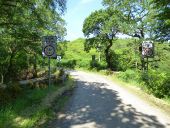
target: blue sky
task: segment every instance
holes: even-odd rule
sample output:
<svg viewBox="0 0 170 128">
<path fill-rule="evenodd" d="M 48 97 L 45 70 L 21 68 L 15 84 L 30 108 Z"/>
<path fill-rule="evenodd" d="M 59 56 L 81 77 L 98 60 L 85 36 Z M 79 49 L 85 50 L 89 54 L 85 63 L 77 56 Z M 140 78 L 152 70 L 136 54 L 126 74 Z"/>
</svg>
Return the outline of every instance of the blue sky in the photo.
<svg viewBox="0 0 170 128">
<path fill-rule="evenodd" d="M 67 10 L 64 16 L 64 18 L 66 22 L 67 33 L 66 40 L 72 40 L 76 39 L 80 37 L 84 37 L 82 31 L 83 21 L 84 23 L 85 18 L 89 16 L 93 11 L 98 10 L 104 7 L 102 5 L 102 0 L 68 0 L 67 3 Z"/>
</svg>

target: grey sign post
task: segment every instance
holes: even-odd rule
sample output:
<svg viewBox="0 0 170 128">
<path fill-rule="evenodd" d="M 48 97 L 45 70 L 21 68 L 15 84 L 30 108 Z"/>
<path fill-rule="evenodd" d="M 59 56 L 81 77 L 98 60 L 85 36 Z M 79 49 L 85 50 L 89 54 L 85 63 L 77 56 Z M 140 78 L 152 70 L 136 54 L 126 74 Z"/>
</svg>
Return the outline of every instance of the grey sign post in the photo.
<svg viewBox="0 0 170 128">
<path fill-rule="evenodd" d="M 50 59 L 52 57 L 56 57 L 56 45 L 55 47 L 56 37 L 54 36 L 44 36 L 43 39 L 43 50 L 42 54 L 46 57 L 48 57 L 48 71 L 49 85 L 50 87 L 51 81 L 51 74 Z"/>
<path fill-rule="evenodd" d="M 143 67 L 143 72 L 144 72 L 148 73 L 146 74 L 148 79 L 148 74 L 149 62 L 149 58 L 154 58 L 154 45 L 153 41 L 143 41 L 142 46 L 142 54 L 143 62 L 142 69 Z M 145 59 L 146 57 L 146 61 Z"/>
</svg>

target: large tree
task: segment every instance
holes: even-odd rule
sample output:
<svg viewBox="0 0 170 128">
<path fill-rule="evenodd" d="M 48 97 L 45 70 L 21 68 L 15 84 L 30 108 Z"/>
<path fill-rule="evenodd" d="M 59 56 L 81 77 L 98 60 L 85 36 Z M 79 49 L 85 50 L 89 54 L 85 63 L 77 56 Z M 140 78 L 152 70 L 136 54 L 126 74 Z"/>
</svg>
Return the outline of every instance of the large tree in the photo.
<svg viewBox="0 0 170 128">
<path fill-rule="evenodd" d="M 155 19 L 155 15 L 157 14 L 157 10 L 155 9 L 153 3 L 152 5 L 152 0 L 112 0 L 103 0 L 103 5 L 110 9 L 114 10 L 116 9 L 120 11 L 124 16 L 123 18 L 124 20 L 122 24 L 124 27 L 122 28 L 124 28 L 122 32 L 132 37 L 138 37 L 139 39 L 139 41 L 135 42 L 138 46 L 141 52 L 141 43 L 142 41 L 147 39 L 152 40 L 154 40 L 156 35 L 155 31 L 157 26 L 157 23 Z M 141 66 L 144 67 L 145 67 L 144 57 L 141 57 Z"/>
<path fill-rule="evenodd" d="M 157 10 L 153 9 L 153 5 L 151 3 L 152 0 L 115 0 L 103 0 L 103 4 L 108 8 L 112 9 L 116 9 L 115 8 L 122 12 L 124 15 L 124 33 L 129 35 L 131 36 L 135 36 L 144 39 L 144 38 L 148 38 L 153 39 L 154 33 L 153 34 L 153 30 L 155 26 L 154 14 L 155 15 Z"/>
<path fill-rule="evenodd" d="M 111 57 L 110 48 L 112 47 L 114 40 L 118 39 L 117 38 L 116 35 L 121 32 L 122 28 L 121 24 L 123 19 L 121 16 L 122 16 L 121 12 L 117 10 L 110 10 L 112 9 L 102 10 L 102 9 L 91 13 L 85 20 L 83 26 L 83 32 L 86 37 L 87 37 L 85 45 L 86 50 L 88 50 L 90 48 L 94 47 L 96 48 L 98 46 L 103 47 L 105 54 L 105 58 L 107 63 L 107 67 L 111 69 L 113 69 L 111 62 Z"/>
</svg>

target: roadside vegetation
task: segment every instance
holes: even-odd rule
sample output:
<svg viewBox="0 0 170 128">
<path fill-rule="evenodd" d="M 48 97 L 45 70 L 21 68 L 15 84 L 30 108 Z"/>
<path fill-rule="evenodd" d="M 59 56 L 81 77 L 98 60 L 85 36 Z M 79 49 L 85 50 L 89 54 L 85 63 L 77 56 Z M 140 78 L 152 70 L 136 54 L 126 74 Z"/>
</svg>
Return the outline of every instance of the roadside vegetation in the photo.
<svg viewBox="0 0 170 128">
<path fill-rule="evenodd" d="M 73 85 L 73 80 L 69 76 L 64 74 L 64 70 L 56 69 L 56 59 L 52 57 L 51 62 L 52 84 L 48 88 L 48 71 L 47 67 L 48 65 L 48 61 L 47 57 L 42 57 L 42 37 L 49 35 L 57 36 L 57 42 L 61 41 L 66 33 L 65 22 L 62 17 L 66 9 L 66 0 L 31 0 L 27 1 L 21 0 L 17 1 L 1 0 L 0 3 L 1 8 L 0 15 L 1 15 L 0 20 L 0 128 L 21 128 L 40 127 L 44 124 L 55 115 L 52 106 L 53 104 L 59 106 L 63 107 L 63 105 L 67 99 L 66 97 L 61 95 L 66 91 L 72 89 Z M 21 84 L 21 81 L 25 81 L 26 84 Z M 63 75 L 65 75 L 65 81 L 63 81 Z M 36 79 L 43 79 L 40 81 Z"/>
<path fill-rule="evenodd" d="M 57 73 L 57 75 L 55 79 L 53 79 L 52 83 L 53 84 L 48 87 L 47 85 L 49 84 L 45 83 L 41 83 L 29 85 L 15 86 L 12 88 L 7 88 L 8 92 L 12 96 L 10 100 L 6 98 L 6 94 L 4 94 L 4 98 L 0 100 L 4 102 L 5 103 L 1 104 L 0 111 L 0 127 L 3 128 L 7 128 L 5 127 L 12 128 L 18 128 L 43 127 L 47 125 L 50 119 L 51 121 L 55 116 L 56 112 L 57 112 L 65 107 L 64 106 L 69 97 L 69 96 L 64 94 L 68 91 L 71 91 L 74 87 L 74 82 L 71 78 L 67 78 L 64 82 L 60 82 L 62 81 L 62 76 L 59 75 L 63 73 Z M 59 71 L 62 72 L 64 71 Z"/>
<path fill-rule="evenodd" d="M 169 79 L 170 79 L 169 69 L 170 67 L 170 61 L 169 63 L 170 57 L 170 45 L 167 43 L 162 43 L 154 42 L 155 46 L 155 57 L 150 59 L 148 72 L 144 72 L 141 70 L 140 59 L 140 53 L 138 50 L 138 45 L 136 40 L 134 39 L 118 39 L 118 40 L 114 42 L 113 46 L 111 47 L 111 51 L 114 50 L 111 61 L 112 62 L 112 66 L 115 70 L 111 70 L 107 68 L 107 64 L 105 61 L 105 57 L 103 52 L 99 52 L 94 48 L 87 52 L 83 51 L 84 47 L 85 39 L 80 38 L 71 42 L 67 42 L 67 48 L 65 52 L 66 53 L 63 57 L 62 62 L 61 60 L 60 65 L 67 67 L 78 69 L 82 69 L 101 72 L 108 75 L 112 74 L 121 80 L 127 83 L 127 82 L 137 86 L 143 90 L 150 94 L 152 94 L 159 98 L 170 99 L 170 93 L 169 89 L 170 83 Z M 93 55 L 95 55 L 95 60 L 91 60 Z M 76 62 L 74 63 L 69 63 L 71 62 Z M 100 58 L 100 63 L 99 60 L 99 56 Z"/>
<path fill-rule="evenodd" d="M 161 2 L 157 0 L 140 1 L 134 0 L 126 0 L 122 1 L 118 0 L 103 0 L 104 9 L 97 10 L 91 13 L 84 21 L 82 30 L 86 38 L 84 45 L 85 50 L 88 51 L 91 49 L 95 49 L 102 52 L 106 63 L 106 68 L 111 71 L 119 71 L 118 77 L 122 79 L 127 82 L 130 81 L 135 81 L 145 90 L 150 94 L 152 94 L 159 98 L 170 98 L 170 82 L 169 67 L 170 69 L 169 57 L 170 45 L 165 43 L 160 43 L 170 40 L 170 35 L 169 31 L 170 27 L 170 18 L 168 14 L 170 11 L 169 7 L 170 3 L 168 0 Z M 144 41 L 154 41 L 155 50 L 152 52 L 151 50 L 152 55 L 149 55 L 147 49 L 143 48 L 142 43 Z M 132 38 L 124 40 L 118 40 L 118 35 L 124 34 Z"/>
</svg>

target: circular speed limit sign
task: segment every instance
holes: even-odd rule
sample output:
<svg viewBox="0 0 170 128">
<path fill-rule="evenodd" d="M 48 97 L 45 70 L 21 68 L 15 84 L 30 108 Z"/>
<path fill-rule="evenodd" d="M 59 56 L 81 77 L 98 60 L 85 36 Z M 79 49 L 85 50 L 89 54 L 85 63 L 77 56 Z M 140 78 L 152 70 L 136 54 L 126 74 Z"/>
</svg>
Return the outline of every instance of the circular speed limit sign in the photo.
<svg viewBox="0 0 170 128">
<path fill-rule="evenodd" d="M 53 46 L 49 45 L 48 45 L 44 48 L 44 52 L 46 56 L 52 56 L 54 54 L 55 50 L 55 48 Z"/>
</svg>

